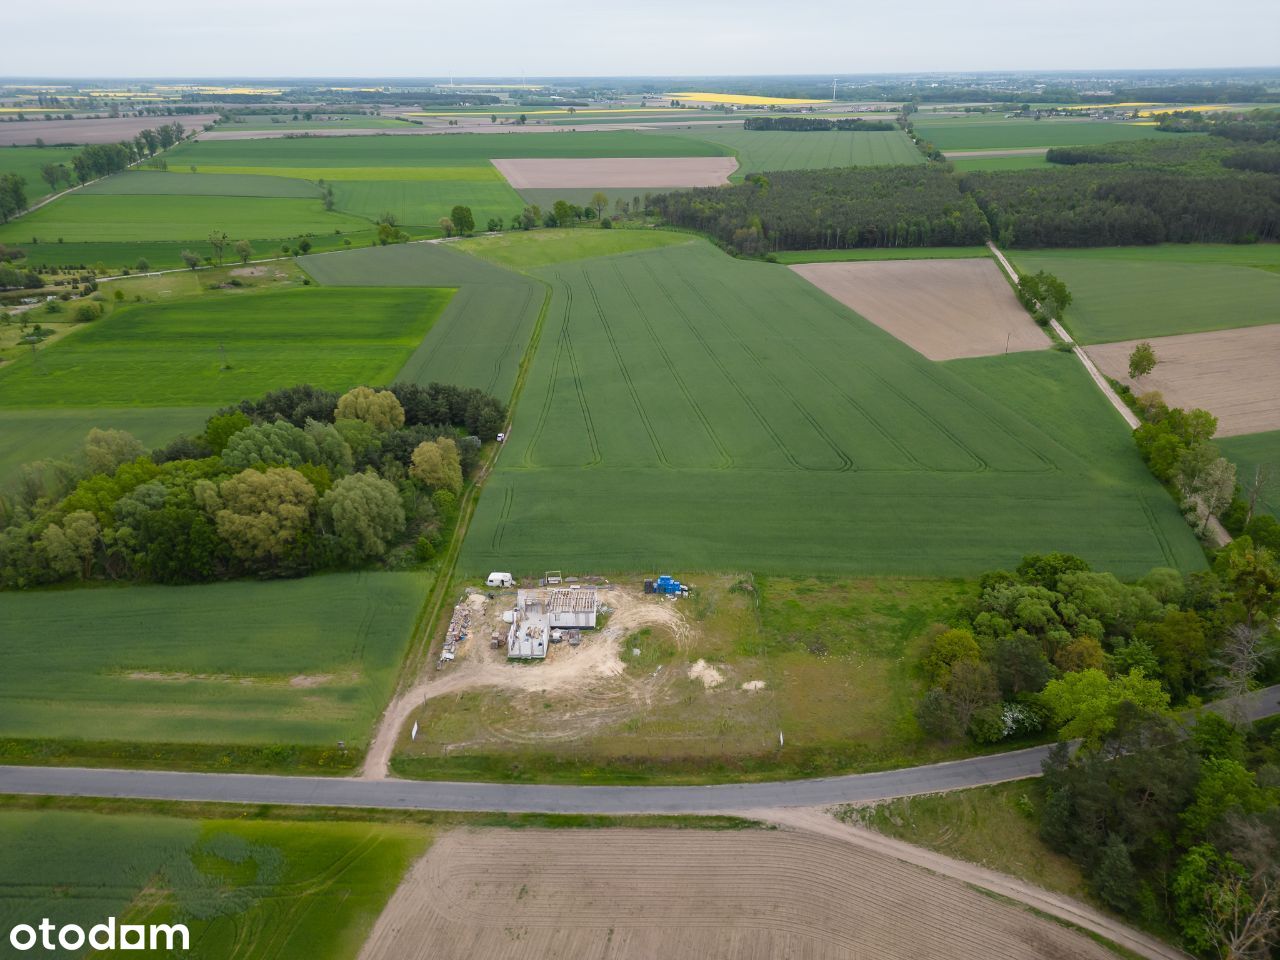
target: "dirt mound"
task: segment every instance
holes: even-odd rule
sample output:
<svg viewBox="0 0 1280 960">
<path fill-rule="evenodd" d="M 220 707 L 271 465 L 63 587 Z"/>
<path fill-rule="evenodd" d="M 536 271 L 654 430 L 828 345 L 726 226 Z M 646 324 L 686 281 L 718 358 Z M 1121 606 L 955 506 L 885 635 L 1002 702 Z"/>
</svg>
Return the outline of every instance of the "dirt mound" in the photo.
<svg viewBox="0 0 1280 960">
<path fill-rule="evenodd" d="M 1112 955 L 1082 935 L 993 900 L 961 884 L 877 853 L 794 832 L 634 831 L 630 830 L 464 831 L 444 835 L 414 868 L 388 904 L 360 955 L 360 960 L 441 960 L 478 957 L 519 958 L 607 956 L 611 958 L 688 957 L 719 958 L 801 956 L 818 960 L 864 957 L 880 960 L 1029 960 L 1102 960 Z"/>
<path fill-rule="evenodd" d="M 700 658 L 688 668 L 689 679 L 701 681 L 705 689 L 711 689 L 723 684 L 724 678 L 720 672 Z"/>
</svg>

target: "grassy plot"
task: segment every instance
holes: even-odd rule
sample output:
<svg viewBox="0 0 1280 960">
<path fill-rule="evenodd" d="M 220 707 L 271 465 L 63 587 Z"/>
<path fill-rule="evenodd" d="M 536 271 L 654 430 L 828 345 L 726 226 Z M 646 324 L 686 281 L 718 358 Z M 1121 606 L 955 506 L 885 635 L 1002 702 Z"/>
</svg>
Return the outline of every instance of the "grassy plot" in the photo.
<svg viewBox="0 0 1280 960">
<path fill-rule="evenodd" d="M 93 428 L 127 430 L 149 447 L 158 447 L 182 434 L 198 430 L 213 411 L 211 407 L 151 407 L 147 408 L 0 409 L 0 489 L 15 481 L 21 465 L 44 459 L 69 459 L 77 455 L 86 434 Z"/>
<path fill-rule="evenodd" d="M 991 252 L 985 247 L 916 247 L 912 248 L 858 248 L 831 250 L 780 251 L 774 255 L 777 261 L 785 265 L 809 263 L 893 260 L 954 259 L 988 258 Z"/>
<path fill-rule="evenodd" d="M 537 322 L 545 297 L 545 287 L 530 278 L 458 252 L 456 244 L 405 244 L 306 257 L 298 261 L 317 281 L 330 287 L 416 286 L 457 288 L 456 294 L 395 378 L 425 384 L 435 381 L 479 388 L 504 399 L 511 395 L 521 358 Z"/>
<path fill-rule="evenodd" d="M 1237 465 L 1237 480 L 1244 487 L 1253 482 L 1258 466 L 1265 467 L 1270 478 L 1264 488 L 1260 501 L 1263 509 L 1280 519 L 1280 430 L 1218 439 L 1215 443 L 1226 457 Z"/>
<path fill-rule="evenodd" d="M 41 168 L 46 165 L 64 165 L 70 170 L 71 158 L 80 151 L 81 147 L 52 147 L 12 146 L 0 149 L 0 174 L 16 173 L 25 180 L 24 191 L 29 203 L 33 203 L 54 192 L 41 177 Z"/>
<path fill-rule="evenodd" d="M 593 571 L 667 568 L 875 574 L 964 575 L 1016 562 L 1024 553 L 1054 549 L 1075 552 L 1120 575 L 1138 575 L 1159 564 L 1198 569 L 1204 558 L 1173 503 L 1144 470 L 1120 421 L 1071 357 L 1057 353 L 1011 355 L 969 365 L 934 365 L 783 268 L 730 259 L 704 243 L 540 268 L 555 292 L 510 439 L 486 488 L 460 563 L 466 572 L 506 568 L 522 573 L 561 566 Z M 1050 386 L 1010 403 L 1003 381 L 1033 385 L 1043 378 Z M 1045 427 L 1069 420 L 1084 426 L 1058 437 Z"/>
<path fill-rule="evenodd" d="M 0 737 L 17 740 L 94 741 L 211 745 L 310 745 L 334 748 L 340 739 L 355 748 L 365 743 L 390 694 L 401 658 L 430 582 L 421 572 L 319 575 L 296 581 L 222 583 L 196 586 L 83 589 L 52 594 L 46 591 L 0 594 L 0 619 L 6 626 L 0 645 L 6 668 L 0 679 Z"/>
<path fill-rule="evenodd" d="M 916 115 L 912 119 L 916 135 L 943 150 L 971 150 L 1078 145 L 1092 145 L 1170 135 L 1160 133 L 1152 123 L 1066 119 L 1046 119 L 1040 120 L 983 116 L 967 118 L 942 117 L 934 119 L 924 115 Z"/>
<path fill-rule="evenodd" d="M 1024 155 L 1007 157 L 981 157 L 967 158 L 960 155 L 947 158 L 958 172 L 974 171 L 1015 170 L 1046 168 L 1051 166 L 1043 155 Z"/>
<path fill-rule="evenodd" d="M 60 238 L 73 242 L 172 241 L 204 242 L 212 230 L 226 231 L 234 239 L 284 238 L 306 233 L 330 233 L 369 229 L 368 221 L 344 214 L 325 211 L 319 199 L 267 197 L 101 195 L 77 193 L 60 199 L 16 221 L 0 226 L 0 242 L 26 245 L 36 238 L 42 243 L 53 243 Z"/>
<path fill-rule="evenodd" d="M 520 157 L 661 157 L 729 155 L 730 151 L 722 145 L 683 137 L 614 130 L 546 134 L 507 131 L 498 133 L 412 136 L 385 136 L 214 141 L 203 140 L 186 143 L 166 154 L 171 166 L 195 165 L 204 172 L 219 166 L 300 168 L 403 167 L 446 167 L 487 166 L 490 159 Z"/>
<path fill-rule="evenodd" d="M 549 229 L 505 233 L 500 235 L 464 240 L 457 245 L 457 249 L 514 270 L 526 270 L 563 262 L 691 243 L 691 235 L 667 231 L 618 229 L 605 231 L 594 228 Z"/>
<path fill-rule="evenodd" d="M 85 187 L 83 193 L 101 195 L 132 195 L 256 197 L 269 197 L 319 199 L 320 192 L 317 186 L 304 180 L 284 176 L 245 174 L 216 174 L 204 175 L 191 173 L 148 171 L 131 171 L 100 180 Z"/>
<path fill-rule="evenodd" d="M 343 181 L 395 181 L 406 182 L 465 181 L 479 183 L 503 183 L 505 179 L 497 169 L 484 161 L 468 166 L 407 166 L 399 165 L 377 166 L 300 166 L 296 167 L 237 165 L 196 166 L 195 177 L 264 176 L 339 183 Z M 377 155 L 370 155 L 364 159 L 373 160 L 378 159 Z"/>
<path fill-rule="evenodd" d="M 387 213 L 393 214 L 399 224 L 437 227 L 440 219 L 448 216 L 456 204 L 470 207 L 477 229 L 483 230 L 490 218 L 511 219 L 523 209 L 525 202 L 502 178 L 495 180 L 398 180 L 334 181 L 335 210 L 376 221 Z"/>
<path fill-rule="evenodd" d="M 1280 245 L 1165 245 L 1145 247 L 1013 252 L 1010 256 L 1022 272 L 1045 270 L 1062 278 L 1074 298 L 1065 315 L 1066 326 L 1081 342 L 1094 343 L 1253 326 L 1280 321 Z"/>
<path fill-rule="evenodd" d="M 60 927 L 74 923 L 85 930 L 113 915 L 123 923 L 186 923 L 191 935 L 190 960 L 290 960 L 346 960 L 356 957 L 369 930 L 410 864 L 425 850 L 432 836 L 427 829 L 408 825 L 319 822 L 244 822 L 62 812 L 0 811 L 0 922 L 7 928 L 47 917 Z M 131 956 L 129 951 L 93 954 L 100 957 Z M 42 957 L 58 955 L 37 950 L 27 955 Z"/>
<path fill-rule="evenodd" d="M 750 131 L 739 129 L 717 128 L 678 133 L 691 142 L 704 141 L 722 146 L 739 158 L 739 167 L 732 179 L 739 180 L 746 174 L 765 171 L 924 163 L 926 159 L 902 131 L 862 132 L 833 131 L 825 132 Z"/>
<path fill-rule="evenodd" d="M 191 406 L 230 403 L 285 385 L 304 382 L 342 391 L 358 384 L 391 382 L 451 299 L 451 289 L 322 290 L 301 288 L 128 306 L 36 356 L 25 356 L 0 370 L 0 407 Z"/>
<path fill-rule="evenodd" d="M 571 685 L 545 689 L 478 689 L 429 700 L 415 717 L 420 726 L 417 739 L 401 738 L 394 768 L 404 775 L 439 778 L 634 783 L 689 783 L 813 776 L 943 760 L 968 752 L 967 745 L 942 746 L 923 737 L 914 718 L 918 681 L 914 668 L 923 645 L 974 588 L 972 582 L 904 579 L 744 578 L 698 574 L 695 596 L 674 608 L 684 627 L 676 631 L 660 619 L 619 639 L 622 675 L 605 679 L 584 676 Z M 562 650 L 554 650 L 551 664 L 566 669 Z M 588 645 L 611 642 L 593 634 Z M 571 735 L 564 717 L 574 717 Z"/>
</svg>

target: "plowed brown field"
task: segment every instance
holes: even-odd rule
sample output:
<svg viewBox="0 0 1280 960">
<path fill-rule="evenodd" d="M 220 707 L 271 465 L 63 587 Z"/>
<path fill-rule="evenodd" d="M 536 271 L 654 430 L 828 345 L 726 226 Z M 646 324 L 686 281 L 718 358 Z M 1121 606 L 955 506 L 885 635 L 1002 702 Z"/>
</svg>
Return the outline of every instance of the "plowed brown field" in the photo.
<svg viewBox="0 0 1280 960">
<path fill-rule="evenodd" d="M 1087 353 L 1107 375 L 1130 386 L 1135 393 L 1159 391 L 1169 406 L 1206 409 L 1219 418 L 1218 436 L 1232 436 L 1280 429 L 1280 324 L 1150 339 L 1159 362 L 1152 373 L 1135 382 L 1127 376 L 1129 355 L 1139 340 L 1087 346 Z"/>
<path fill-rule="evenodd" d="M 1048 348 L 1052 342 L 1021 307 L 994 261 L 986 258 L 815 263 L 792 266 L 794 271 L 837 300 L 931 360 L 937 361 Z"/>
<path fill-rule="evenodd" d="M 800 833 L 760 831 L 729 832 L 616 830 L 546 831 L 459 830 L 441 838 L 409 874 L 377 922 L 359 960 L 512 960 L 558 957 L 766 960 L 780 956 L 813 960 L 1107 960 L 1113 955 L 1082 935 L 975 892 L 968 887 L 880 854 Z"/>
</svg>

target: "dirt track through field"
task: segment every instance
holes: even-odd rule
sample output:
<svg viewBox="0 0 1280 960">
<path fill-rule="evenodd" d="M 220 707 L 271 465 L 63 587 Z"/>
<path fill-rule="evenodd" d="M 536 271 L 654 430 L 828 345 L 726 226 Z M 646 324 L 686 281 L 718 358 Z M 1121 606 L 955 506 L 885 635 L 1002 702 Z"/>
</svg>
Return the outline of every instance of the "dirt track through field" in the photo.
<svg viewBox="0 0 1280 960">
<path fill-rule="evenodd" d="M 575 158 L 553 159 L 496 159 L 491 161 L 515 189 L 544 188 L 566 189 L 579 188 L 678 188 L 723 185 L 737 168 L 737 161 L 731 157 L 667 157 L 663 158 Z"/>
<path fill-rule="evenodd" d="M 821 263 L 795 265 L 791 269 L 814 285 L 931 360 L 937 361 L 1045 349 L 1052 343 L 1021 306 L 993 261 L 985 258 Z"/>
<path fill-rule="evenodd" d="M 1086 351 L 1107 375 L 1128 385 L 1137 394 L 1159 390 L 1168 406 L 1207 409 L 1219 418 L 1218 436 L 1232 436 L 1280 429 L 1280 324 L 1150 339 L 1159 362 L 1153 372 L 1135 381 L 1128 377 L 1128 358 L 1138 340 L 1088 346 Z"/>
<path fill-rule="evenodd" d="M 1103 960 L 1113 955 L 1082 935 L 985 896 L 962 884 L 869 849 L 842 844 L 822 836 L 791 831 L 577 830 L 460 830 L 443 836 L 410 872 L 375 925 L 359 960 L 441 960 L 482 957 L 491 960 L 552 957 L 667 958 L 856 958 L 866 960 Z"/>
</svg>

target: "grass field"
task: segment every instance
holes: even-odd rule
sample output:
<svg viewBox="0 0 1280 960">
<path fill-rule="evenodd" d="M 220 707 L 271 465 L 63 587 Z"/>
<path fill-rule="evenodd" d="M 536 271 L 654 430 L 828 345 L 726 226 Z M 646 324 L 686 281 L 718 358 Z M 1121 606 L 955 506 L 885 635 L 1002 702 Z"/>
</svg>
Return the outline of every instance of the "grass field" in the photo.
<svg viewBox="0 0 1280 960">
<path fill-rule="evenodd" d="M 695 239 L 688 234 L 654 230 L 635 230 L 619 229 L 604 231 L 594 227 L 513 232 L 465 240 L 457 243 L 457 249 L 513 270 L 524 270 L 576 260 L 692 243 Z"/>
<path fill-rule="evenodd" d="M 1056 549 L 1078 553 L 1120 575 L 1137 575 L 1158 564 L 1198 569 L 1204 558 L 1173 503 L 1145 472 L 1120 421 L 1069 356 L 1052 352 L 946 365 L 932 364 L 782 268 L 732 260 L 705 243 L 545 267 L 534 272 L 553 286 L 553 300 L 511 434 L 483 496 L 461 559 L 464 571 L 507 569 L 522 573 L 558 566 L 594 571 L 666 568 L 875 574 L 964 575 L 1012 563 L 1027 552 Z M 1048 423 L 1065 425 L 1062 437 L 1046 429 Z"/>
<path fill-rule="evenodd" d="M 301 258 L 299 262 L 318 282 L 332 287 L 417 286 L 458 288 L 450 303 L 395 378 L 425 384 L 435 381 L 480 388 L 504 400 L 510 396 L 524 351 L 534 330 L 545 299 L 545 286 L 530 278 L 457 251 L 457 244 L 410 244 L 371 248 Z"/>
<path fill-rule="evenodd" d="M 375 221 L 390 211 L 400 224 L 438 227 L 439 219 L 449 216 L 453 207 L 460 204 L 470 207 L 477 229 L 483 231 L 489 218 L 501 218 L 507 222 L 520 213 L 526 203 L 501 177 L 495 180 L 458 179 L 454 180 L 397 180 L 334 181 L 335 210 Z"/>
<path fill-rule="evenodd" d="M 1087 901 L 1092 899 L 1079 868 L 1068 858 L 1049 849 L 1039 837 L 1037 825 L 1044 800 L 1042 786 L 1036 781 L 1018 781 L 1010 783 L 889 801 L 872 807 L 844 811 L 842 817 L 905 841 L 1023 879 L 1049 890 Z"/>
<path fill-rule="evenodd" d="M 912 118 L 916 135 L 943 150 L 969 150 L 1078 145 L 1090 145 L 1163 136 L 1153 124 L 1067 119 L 1049 119 L 1039 120 L 982 116 L 967 118 L 950 117 L 933 119 L 920 115 Z"/>
<path fill-rule="evenodd" d="M 0 242 L 26 245 L 35 237 L 43 243 L 53 243 L 59 238 L 74 242 L 169 241 L 204 242 L 213 230 L 225 231 L 234 239 L 284 238 L 306 233 L 329 233 L 369 229 L 369 221 L 336 212 L 325 212 L 319 198 L 311 199 L 268 197 L 94 195 L 77 193 L 58 200 L 18 220 L 0 226 Z"/>
<path fill-rule="evenodd" d="M 1254 479 L 1256 466 L 1268 465 L 1270 478 L 1262 496 L 1263 509 L 1280 519 L 1280 430 L 1218 439 L 1215 443 L 1226 457 L 1237 465 L 1237 479 L 1243 484 Z"/>
<path fill-rule="evenodd" d="M 991 252 L 985 247 L 915 247 L 911 248 L 858 248 L 838 250 L 820 250 L 780 251 L 774 255 L 778 262 L 785 265 L 812 263 L 889 260 L 954 259 L 987 258 Z"/>
<path fill-rule="evenodd" d="M 1063 280 L 1074 297 L 1063 322 L 1080 342 L 1094 343 L 1244 327 L 1280 321 L 1280 245 L 1194 245 L 1168 244 L 1160 246 L 1074 250 L 1016 251 L 1009 254 L 1017 267 L 1024 272 L 1049 271 Z"/>
<path fill-rule="evenodd" d="M 738 128 L 717 128 L 684 132 L 677 135 L 693 142 L 700 141 L 722 146 L 738 157 L 739 167 L 731 179 L 738 180 L 752 172 L 800 169 L 822 169 L 835 167 L 924 163 L 925 158 L 902 131 L 866 132 L 801 132 L 749 131 Z"/>
<path fill-rule="evenodd" d="M 100 195 L 131 195 L 256 197 L 298 198 L 316 200 L 320 195 L 319 188 L 306 180 L 274 175 L 246 174 L 198 174 L 185 172 L 131 171 L 97 181 L 85 187 L 80 193 Z"/>
<path fill-rule="evenodd" d="M 46 164 L 64 164 L 70 169 L 71 158 L 80 151 L 80 147 L 53 147 L 12 146 L 0 148 L 0 174 L 9 173 L 16 173 L 26 181 L 24 189 L 28 202 L 33 203 L 54 192 L 41 177 L 40 170 Z"/>
<path fill-rule="evenodd" d="M 186 923 L 191 935 L 190 960 L 352 960 L 408 867 L 429 846 L 430 831 L 409 825 L 320 822 L 246 822 L 49 811 L 4 811 L 0 813 L 0 920 L 6 929 L 47 917 L 59 926 L 76 923 L 85 930 L 113 915 L 123 923 Z M 127 952 L 97 953 L 97 957 L 130 956 Z M 31 956 L 56 956 L 36 950 Z"/>
<path fill-rule="evenodd" d="M 504 179 L 497 169 L 485 161 L 478 161 L 468 166 L 406 166 L 402 165 L 380 166 L 306 166 L 288 167 L 282 166 L 220 165 L 197 167 L 193 175 L 201 177 L 240 176 L 266 176 L 338 183 L 344 181 L 371 181 L 384 180 L 405 182 L 466 181 L 488 183 L 502 183 Z M 378 159 L 376 154 L 363 158 L 367 160 Z"/>
<path fill-rule="evenodd" d="M 177 436 L 197 430 L 212 412 L 212 408 L 150 407 L 141 409 L 121 408 L 34 409 L 30 408 L 0 409 L 0 491 L 14 479 L 21 465 L 44 459 L 62 459 L 76 456 L 89 429 L 121 429 L 130 432 L 150 448 L 161 446 Z"/>
<path fill-rule="evenodd" d="M 115 406 L 164 407 L 226 404 L 290 384 L 305 382 L 332 389 L 392 382 L 448 303 L 453 291 L 442 289 L 321 290 L 301 288 L 128 306 L 35 356 L 24 356 L 0 370 L 0 408 Z"/>
<path fill-rule="evenodd" d="M 523 135 L 508 128 L 508 132 L 429 136 L 303 138 L 231 141 L 197 141 L 184 144 L 165 155 L 173 168 L 194 164 L 204 172 L 216 166 L 301 168 L 338 167 L 448 167 L 487 166 L 490 159 L 508 157 L 618 157 L 723 156 L 731 152 L 718 144 L 667 135 L 614 130 Z"/>
<path fill-rule="evenodd" d="M 6 667 L 0 679 L 0 738 L 223 745 L 302 745 L 335 748 L 339 739 L 356 749 L 366 743 L 389 695 L 430 580 L 421 572 L 319 575 L 296 581 L 222 583 L 187 587 L 133 587 L 0 593 L 0 619 L 6 626 L 0 645 Z"/>
<path fill-rule="evenodd" d="M 958 172 L 974 171 L 990 171 L 1047 168 L 1051 166 L 1043 155 L 1027 155 L 1007 157 L 979 157 L 975 158 L 955 157 L 947 158 Z"/>
</svg>

